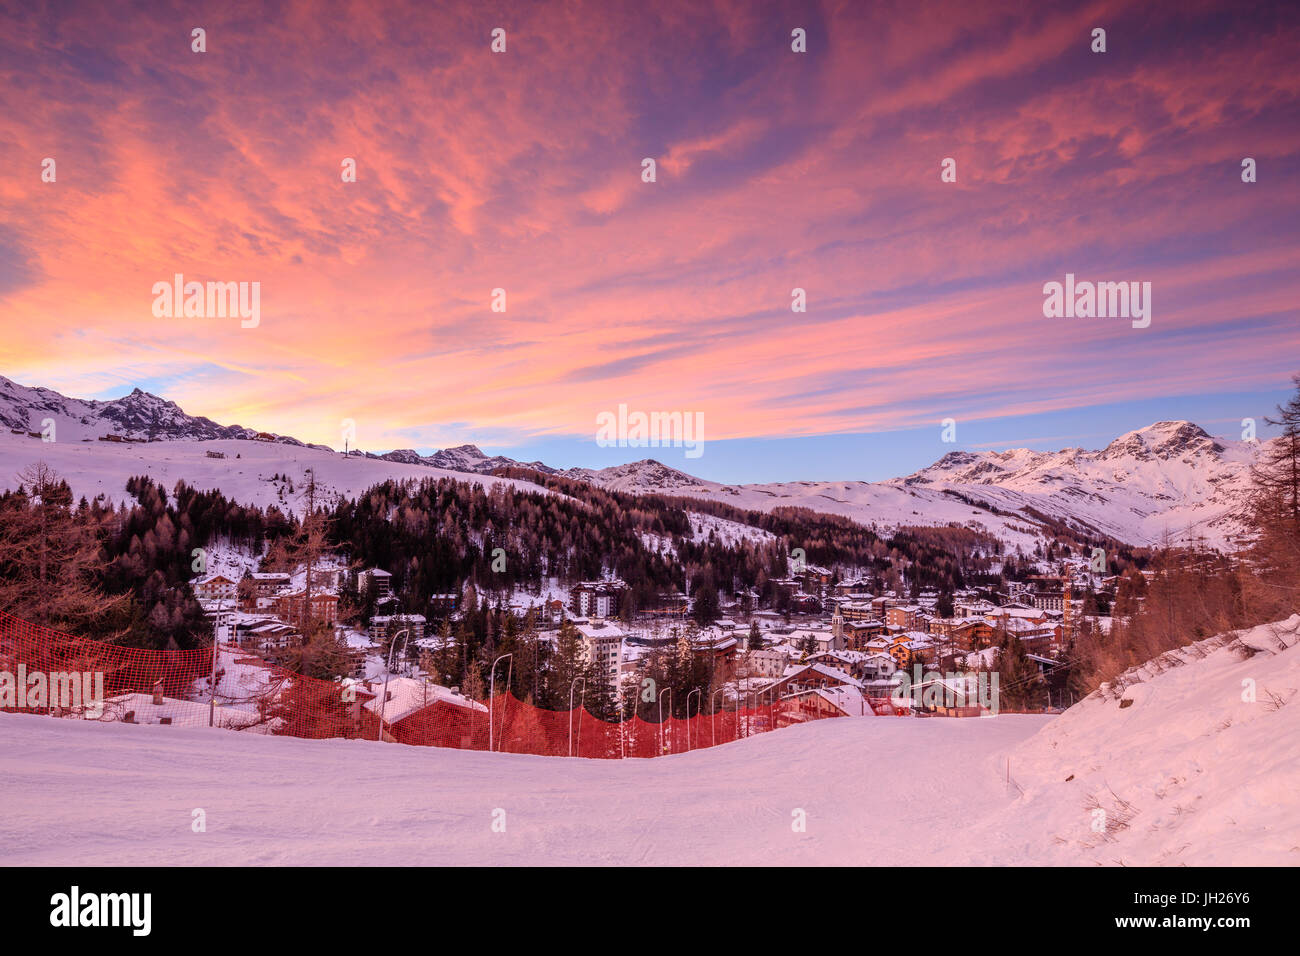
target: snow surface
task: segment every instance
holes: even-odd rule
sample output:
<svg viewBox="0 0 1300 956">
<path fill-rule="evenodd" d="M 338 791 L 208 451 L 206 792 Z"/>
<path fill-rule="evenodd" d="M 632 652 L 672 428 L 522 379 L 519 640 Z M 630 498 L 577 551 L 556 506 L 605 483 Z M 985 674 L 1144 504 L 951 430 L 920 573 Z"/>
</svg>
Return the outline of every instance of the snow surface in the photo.
<svg viewBox="0 0 1300 956">
<path fill-rule="evenodd" d="M 917 864 L 1202 865 L 1298 865 L 1300 861 L 1300 628 L 1299 615 L 1283 623 L 1209 639 L 1151 660 L 1057 717 L 832 719 L 799 725 L 722 746 L 650 760 L 602 761 L 473 752 L 345 740 L 311 741 L 200 728 L 94 722 L 0 713 L 0 863 L 17 865 L 269 864 L 844 864 L 901 867 Z M 191 832 L 192 810 L 206 811 L 207 832 Z M 497 808 L 506 813 L 506 832 L 491 829 Z M 806 833 L 791 828 L 798 810 L 806 812 Z M 1246 680 L 1253 681 L 1255 701 L 1242 700 Z M 1094 829 L 1098 809 L 1107 811 L 1102 829 Z"/>
<path fill-rule="evenodd" d="M 1124 434 L 1099 451 L 1069 448 L 1050 453 L 1019 449 L 980 452 L 954 451 L 913 475 L 877 482 L 849 481 L 804 481 L 727 485 L 694 477 L 651 459 L 599 470 L 571 469 L 565 473 L 618 491 L 680 495 L 724 501 L 741 508 L 763 510 L 792 505 L 844 516 L 885 531 L 908 525 L 936 526 L 953 523 L 989 532 L 1011 545 L 1031 552 L 1040 535 L 1032 511 L 1105 533 L 1130 544 L 1158 545 L 1167 535 L 1175 542 L 1203 539 L 1208 545 L 1225 548 L 1241 531 L 1242 504 L 1250 483 L 1250 466 L 1266 443 L 1215 438 L 1188 421 L 1166 421 Z"/>
<path fill-rule="evenodd" d="M 1300 865 L 1300 617 L 1235 635 L 1220 635 L 1168 653 L 1134 669 L 1076 705 L 1010 754 L 1010 781 L 1024 795 L 985 824 L 977 840 L 1000 833 L 1006 858 L 1032 853 L 1045 863 L 1093 863 L 1113 865 Z M 1041 834 L 1053 835 L 1045 846 Z"/>
<path fill-rule="evenodd" d="M 103 492 L 115 503 L 128 499 L 125 485 L 130 476 L 148 474 L 169 492 L 179 479 L 200 490 L 219 489 L 228 498 L 245 505 L 276 506 L 287 513 L 299 510 L 304 472 L 309 468 L 314 469 L 320 491 L 326 501 L 338 493 L 349 499 L 386 480 L 450 478 L 462 482 L 486 486 L 502 482 L 527 492 L 551 494 L 535 484 L 377 459 L 350 457 L 320 448 L 236 439 L 134 443 L 43 441 L 5 431 L 0 431 L 0 490 L 18 487 L 17 473 L 33 462 L 43 460 L 68 482 L 76 496 L 92 499 Z M 284 483 L 271 480 L 275 474 L 287 474 L 295 489 L 289 493 Z M 224 460 L 206 457 L 209 451 L 225 453 Z"/>
<path fill-rule="evenodd" d="M 585 760 L 461 751 L 347 740 L 309 741 L 195 728 L 106 724 L 0 713 L 0 863 L 9 865 L 284 864 L 333 865 L 546 864 L 904 864 L 949 862 L 958 849 L 968 853 L 960 821 L 1003 805 L 1011 798 L 987 759 L 1031 734 L 1051 718 L 1013 717 L 984 720 L 835 719 L 784 729 L 715 748 L 648 760 Z M 192 810 L 206 811 L 207 832 L 191 832 Z M 493 810 L 506 811 L 506 833 L 492 832 Z M 797 808 L 807 813 L 807 832 L 791 829 Z M 927 778 L 914 781 L 904 768 L 923 770 Z"/>
</svg>

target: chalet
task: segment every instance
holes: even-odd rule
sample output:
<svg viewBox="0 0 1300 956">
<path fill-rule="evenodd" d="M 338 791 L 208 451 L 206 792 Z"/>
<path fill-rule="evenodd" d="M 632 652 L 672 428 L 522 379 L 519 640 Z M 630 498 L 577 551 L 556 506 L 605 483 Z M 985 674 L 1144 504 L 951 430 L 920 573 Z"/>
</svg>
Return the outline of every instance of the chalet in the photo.
<svg viewBox="0 0 1300 956">
<path fill-rule="evenodd" d="M 884 653 L 869 653 L 864 656 L 862 664 L 862 674 L 860 678 L 867 681 L 875 681 L 887 679 L 897 671 L 897 664 L 891 655 Z"/>
<path fill-rule="evenodd" d="M 840 582 L 833 588 L 834 596 L 869 602 L 873 596 L 870 592 L 870 583 L 865 579 L 849 579 Z"/>
<path fill-rule="evenodd" d="M 804 665 L 790 665 L 785 674 L 769 687 L 775 692 L 786 693 L 796 693 L 810 689 L 843 686 L 861 690 L 862 683 L 844 671 L 821 664 L 806 664 Z"/>
<path fill-rule="evenodd" d="M 314 568 L 312 572 L 313 590 L 317 587 L 336 591 L 341 586 L 346 572 L 344 568 L 327 566 Z"/>
<path fill-rule="evenodd" d="M 798 592 L 800 588 L 800 582 L 797 578 L 791 577 L 785 578 L 772 578 L 769 583 L 772 588 L 774 601 L 779 601 L 784 598 L 788 598 Z"/>
<path fill-rule="evenodd" d="M 233 603 L 236 597 L 238 586 L 236 581 L 224 575 L 214 574 L 195 582 L 192 586 L 196 598 L 200 600 L 225 601 Z"/>
<path fill-rule="evenodd" d="M 987 600 L 960 601 L 954 604 L 954 617 L 961 618 L 981 617 L 995 610 L 996 606 Z"/>
<path fill-rule="evenodd" d="M 815 688 L 793 693 L 781 698 L 782 707 L 779 720 L 785 724 L 802 722 L 832 717 L 852 717 L 873 716 L 874 713 L 860 689 L 846 686 Z"/>
<path fill-rule="evenodd" d="M 844 649 L 844 637 L 833 629 L 828 630 L 820 628 L 796 628 L 787 639 L 788 643 L 797 648 L 802 649 L 811 642 L 810 653 L 817 653 Z"/>
<path fill-rule="evenodd" d="M 702 637 L 695 640 L 692 645 L 692 652 L 694 656 L 703 660 L 710 666 L 716 669 L 720 668 L 729 672 L 736 662 L 740 648 L 740 643 L 733 635 L 721 639 Z"/>
<path fill-rule="evenodd" d="M 807 664 L 823 664 L 829 667 L 844 671 L 854 677 L 861 679 L 863 675 L 862 671 L 867 655 L 860 652 L 845 650 L 829 650 L 812 655 L 807 658 Z"/>
<path fill-rule="evenodd" d="M 947 674 L 929 673 L 924 675 L 922 681 L 910 685 L 912 705 L 918 710 L 937 716 L 962 717 L 976 717 L 990 714 L 990 710 L 980 704 L 981 696 L 978 684 L 980 674 Z"/>
<path fill-rule="evenodd" d="M 891 654 L 901 667 L 917 662 L 932 664 L 937 661 L 939 646 L 938 642 L 925 631 L 908 631 L 894 640 L 891 650 Z M 901 655 L 897 651 L 902 648 L 906 648 L 906 660 L 900 659 Z"/>
<path fill-rule="evenodd" d="M 465 748 L 486 745 L 488 706 L 459 694 L 458 689 L 405 677 L 389 678 L 386 688 L 383 681 L 367 681 L 358 687 L 358 697 L 365 696 L 363 708 L 376 719 L 383 717 L 385 739 L 410 744 Z"/>
<path fill-rule="evenodd" d="M 254 617 L 236 621 L 234 625 L 234 642 L 243 649 L 253 651 L 270 658 L 277 658 L 290 648 L 301 644 L 302 638 L 296 628 L 272 617 Z"/>
<path fill-rule="evenodd" d="M 689 610 L 689 599 L 685 594 L 679 591 L 657 594 L 639 608 L 640 613 L 656 617 L 684 617 Z"/>
</svg>

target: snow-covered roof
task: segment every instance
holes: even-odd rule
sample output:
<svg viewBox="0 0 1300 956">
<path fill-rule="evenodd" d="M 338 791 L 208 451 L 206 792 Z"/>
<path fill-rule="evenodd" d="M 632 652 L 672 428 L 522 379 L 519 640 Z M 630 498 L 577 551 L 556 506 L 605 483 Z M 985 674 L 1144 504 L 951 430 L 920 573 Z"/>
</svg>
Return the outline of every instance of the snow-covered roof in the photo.
<svg viewBox="0 0 1300 956">
<path fill-rule="evenodd" d="M 830 703 L 848 716 L 874 716 L 874 713 L 868 705 L 865 698 L 859 689 L 845 686 L 833 686 L 835 687 L 818 688 L 811 692 Z"/>
<path fill-rule="evenodd" d="M 192 701 L 163 697 L 161 704 L 154 705 L 152 695 L 147 693 L 127 693 L 105 700 L 105 709 L 101 719 L 107 721 L 123 721 L 127 713 L 133 712 L 133 722 L 139 724 L 160 724 L 164 718 L 169 718 L 171 723 L 178 726 L 208 726 L 211 706 L 208 701 Z M 213 713 L 214 726 L 229 729 L 246 729 L 262 733 L 270 733 L 271 723 L 262 721 L 255 707 L 224 705 L 218 702 Z"/>
<path fill-rule="evenodd" d="M 804 672 L 813 671 L 823 676 L 838 680 L 846 684 L 861 688 L 861 682 L 844 671 L 822 664 L 814 664 L 794 665 L 787 667 L 785 677 L 795 677 Z"/>
<path fill-rule="evenodd" d="M 444 686 L 416 679 L 403 677 L 390 677 L 386 688 L 390 698 L 385 706 L 383 702 L 384 684 L 382 680 L 372 680 L 360 686 L 376 696 L 366 701 L 363 706 L 377 716 L 382 712 L 384 720 L 391 725 L 436 702 L 443 702 L 487 713 L 488 708 L 483 704 L 457 693 Z"/>
</svg>

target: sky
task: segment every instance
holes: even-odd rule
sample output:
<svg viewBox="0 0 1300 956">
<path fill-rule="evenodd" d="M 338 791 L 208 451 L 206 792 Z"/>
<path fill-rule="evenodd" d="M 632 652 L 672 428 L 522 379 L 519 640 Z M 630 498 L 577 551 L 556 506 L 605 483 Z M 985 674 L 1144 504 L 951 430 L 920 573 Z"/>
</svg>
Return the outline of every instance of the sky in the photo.
<svg viewBox="0 0 1300 956">
<path fill-rule="evenodd" d="M 114 398 L 140 386 L 196 414 L 340 447 L 346 420 L 365 450 L 462 445 L 564 467 L 655 458 L 715 481 L 877 478 L 909 473 L 955 448 L 1096 446 L 1159 419 L 1186 418 L 1229 438 L 1287 397 L 1300 366 L 1300 15 L 1292 5 L 1233 3 L 705 2 L 167 4 L 0 2 L 0 375 L 83 398 Z M 1044 283 L 1077 279 L 1151 283 L 1151 321 L 1044 316 Z M 704 442 L 696 459 L 682 448 L 598 447 L 597 418 L 620 408 L 701 416 Z M 155 282 L 258 282 L 258 325 L 227 316 L 156 315 Z M 1256 182 L 1242 182 L 1242 159 L 1255 160 Z M 944 419 L 956 422 L 956 444 L 941 441 Z M 805 290 L 807 311 L 792 312 L 793 289 Z M 1106 52 L 1092 52 L 1094 28 L 1105 29 Z M 493 29 L 505 30 L 505 52 L 492 52 Z M 793 30 L 805 31 L 806 53 L 792 50 Z"/>
</svg>

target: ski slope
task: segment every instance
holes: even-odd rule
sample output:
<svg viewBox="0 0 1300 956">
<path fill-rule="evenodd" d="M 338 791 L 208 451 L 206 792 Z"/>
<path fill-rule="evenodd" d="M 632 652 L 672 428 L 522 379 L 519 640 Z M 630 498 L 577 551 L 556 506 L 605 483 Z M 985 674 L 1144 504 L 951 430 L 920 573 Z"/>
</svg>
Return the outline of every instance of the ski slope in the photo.
<svg viewBox="0 0 1300 956">
<path fill-rule="evenodd" d="M 9 865 L 281 864 L 380 865 L 666 864 L 701 865 L 828 864 L 894 866 L 970 858 L 961 821 L 1009 803 L 1008 792 L 989 759 L 1035 732 L 1050 718 L 1020 717 L 960 721 L 871 718 L 829 720 L 764 734 L 728 745 L 650 760 L 605 761 L 482 753 L 343 740 L 313 741 L 151 725 L 100 724 L 0 713 L 0 862 Z M 192 810 L 205 810 L 207 832 L 191 832 Z M 807 832 L 793 831 L 794 810 L 807 812 Z M 505 832 L 492 832 L 493 812 L 505 810 Z"/>
<path fill-rule="evenodd" d="M 436 749 L 348 740 L 313 741 L 195 728 L 89 722 L 0 713 L 0 863 L 11 865 L 358 864 L 667 864 L 698 865 L 826 864 L 902 868 L 912 865 L 1300 865 L 1300 615 L 1286 622 L 1208 639 L 1147 662 L 1057 717 L 1004 715 L 969 719 L 865 717 L 815 721 L 709 749 L 648 760 L 584 760 Z M 190 829 L 195 809 L 206 812 L 206 833 Z M 806 831 L 793 829 L 798 810 L 806 814 Z"/>
</svg>

